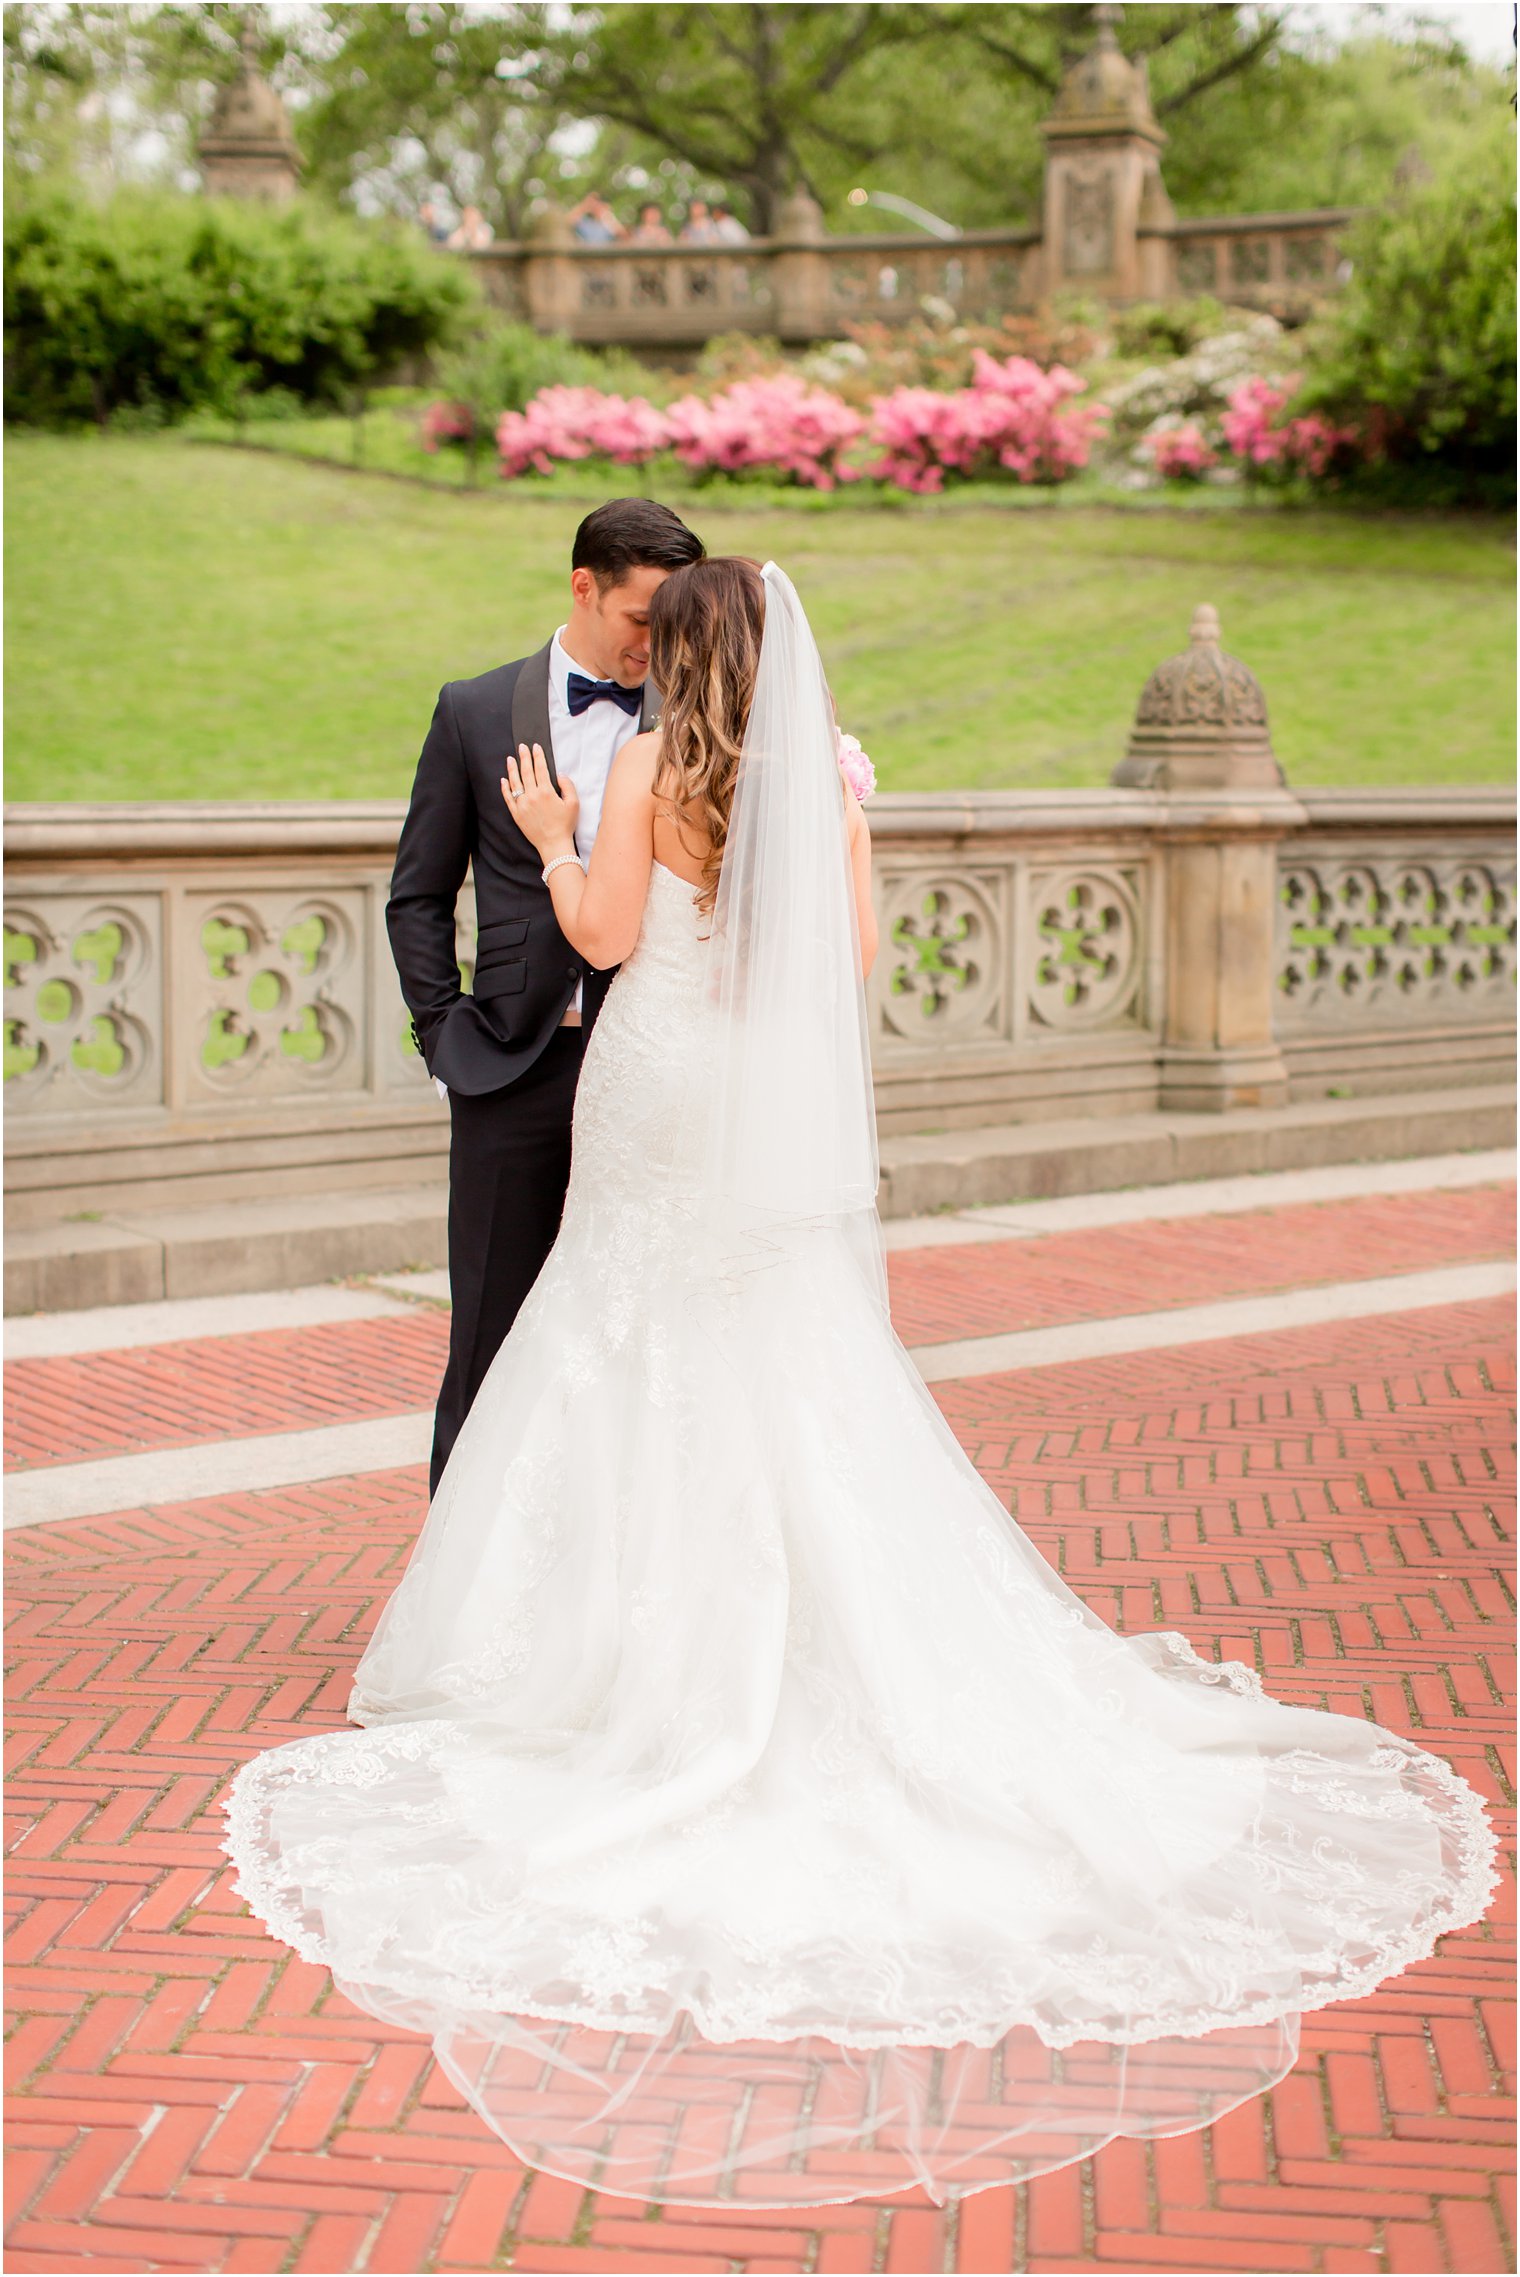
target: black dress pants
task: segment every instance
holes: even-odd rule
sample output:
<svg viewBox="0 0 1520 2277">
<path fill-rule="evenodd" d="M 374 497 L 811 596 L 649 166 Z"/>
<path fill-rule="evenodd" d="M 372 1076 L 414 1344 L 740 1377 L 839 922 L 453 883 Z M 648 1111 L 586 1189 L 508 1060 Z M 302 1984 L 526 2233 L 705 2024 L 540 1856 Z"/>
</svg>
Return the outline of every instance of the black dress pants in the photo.
<svg viewBox="0 0 1520 2277">
<path fill-rule="evenodd" d="M 560 1026 L 539 1058 L 515 1082 L 495 1092 L 472 1096 L 451 1091 L 448 1245 L 452 1308 L 449 1355 L 437 1406 L 430 1470 L 430 1495 L 434 1493 L 471 1403 L 557 1237 L 569 1177 L 573 1105 L 587 1030 L 577 1026 Z"/>
</svg>

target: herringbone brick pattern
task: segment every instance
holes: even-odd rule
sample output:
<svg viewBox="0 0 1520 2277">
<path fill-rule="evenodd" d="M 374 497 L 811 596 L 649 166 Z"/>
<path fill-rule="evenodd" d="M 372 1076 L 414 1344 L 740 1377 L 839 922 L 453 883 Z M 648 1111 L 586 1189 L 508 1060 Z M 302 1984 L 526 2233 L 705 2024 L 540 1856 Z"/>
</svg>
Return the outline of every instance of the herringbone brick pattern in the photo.
<svg viewBox="0 0 1520 2277">
<path fill-rule="evenodd" d="M 1227 1214 L 1187 1221 L 1147 1221 L 1002 1242 L 898 1252 L 888 1260 L 894 1320 L 902 1340 L 914 1346 L 1096 1318 L 1419 1270 L 1512 1254 L 1515 1234 L 1514 1188 L 1497 1186 L 1446 1192 L 1403 1194 Z"/>
<path fill-rule="evenodd" d="M 205 1337 L 131 1349 L 11 1362 L 6 1366 L 5 1470 L 389 1415 L 432 1405 L 448 1351 L 448 1316 L 441 1308 L 417 1306 L 398 1316 L 223 1337 Z"/>
<path fill-rule="evenodd" d="M 252 1922 L 229 1887 L 217 1800 L 234 1765 L 254 1750 L 341 1720 L 351 1665 L 416 1535 L 425 1483 L 414 1469 L 31 1529 L 11 1538 L 11 1955 L 12 2270 L 1153 2271 L 1486 2271 L 1510 2268 L 1509 1916 L 1503 1910 L 1370 1998 L 1306 2020 L 1301 2064 L 1276 2092 L 1202 2134 L 1144 2147 L 1116 2143 L 1085 2165 L 942 2212 L 912 2198 L 811 2212 L 652 2212 L 521 2171 L 437 2073 L 426 2044 L 365 2018 Z M 1448 1756 L 1503 1811 L 1510 1807 L 1509 1308 L 1479 1303 L 944 1385 L 939 1397 L 959 1436 L 1044 1552 L 1109 1620 L 1183 1628 L 1200 1649 L 1252 1660 L 1281 1697 L 1376 1717 Z"/>
<path fill-rule="evenodd" d="M 888 1261 L 894 1320 L 905 1342 L 915 1345 L 1491 1258 L 1514 1248 L 1514 1190 L 1496 1186 L 1276 1209 L 895 1253 Z M 447 1353 L 447 1317 L 439 1308 L 419 1306 L 400 1316 L 10 1363 L 6 1368 L 5 1469 L 18 1469 L 403 1412 L 433 1403 Z"/>
</svg>

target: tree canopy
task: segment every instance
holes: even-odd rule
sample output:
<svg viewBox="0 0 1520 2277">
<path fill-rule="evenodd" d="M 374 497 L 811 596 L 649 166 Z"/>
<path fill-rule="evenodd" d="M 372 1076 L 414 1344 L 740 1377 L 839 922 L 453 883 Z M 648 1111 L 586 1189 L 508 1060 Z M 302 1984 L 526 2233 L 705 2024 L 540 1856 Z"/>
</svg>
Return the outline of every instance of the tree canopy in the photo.
<svg viewBox="0 0 1520 2277">
<path fill-rule="evenodd" d="M 1038 128 L 1066 68 L 1095 38 L 1094 8 L 1081 0 L 922 4 L 922 0 L 730 0 L 725 6 L 636 0 L 601 8 L 435 0 L 381 6 L 325 3 L 258 15 L 260 63 L 286 98 L 312 187 L 359 210 L 412 212 L 428 191 L 480 207 L 498 235 L 521 234 L 537 205 L 595 187 L 624 200 L 724 195 L 762 232 L 795 187 L 816 195 L 832 228 L 882 226 L 881 216 L 845 202 L 856 184 L 908 196 L 965 228 L 1033 218 L 1044 156 Z M 1379 202 L 1413 171 L 1439 171 L 1506 101 L 1508 74 L 1470 59 L 1451 31 L 1429 26 L 1400 37 L 1306 33 L 1293 7 L 1158 1 L 1123 15 L 1117 38 L 1147 69 L 1156 113 L 1169 138 L 1162 170 L 1182 213 Z M 72 176 L 105 190 L 130 180 L 193 182 L 194 145 L 218 83 L 231 74 L 244 10 L 218 1 L 46 4 L 14 0 L 4 10 L 8 168 L 13 182 Z"/>
</svg>

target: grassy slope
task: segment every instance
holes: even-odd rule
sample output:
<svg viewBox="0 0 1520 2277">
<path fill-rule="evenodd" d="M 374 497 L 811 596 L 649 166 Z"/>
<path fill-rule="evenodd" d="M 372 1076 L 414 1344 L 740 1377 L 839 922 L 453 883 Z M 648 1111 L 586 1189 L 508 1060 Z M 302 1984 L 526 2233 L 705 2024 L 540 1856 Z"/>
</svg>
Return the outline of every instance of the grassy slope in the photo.
<svg viewBox="0 0 1520 2277">
<path fill-rule="evenodd" d="M 713 549 L 777 555 L 794 575 L 814 618 L 843 717 L 874 755 L 884 789 L 1095 784 L 1107 778 L 1147 671 L 1184 643 L 1192 607 L 1205 599 L 1220 607 L 1226 640 L 1261 676 L 1288 777 L 1301 783 L 1506 781 L 1512 776 L 1513 578 L 1508 532 L 1499 523 L 1244 510 L 1190 514 L 1081 507 L 794 511 L 693 492 L 678 501 Z M 570 537 L 584 502 L 492 488 L 462 496 L 174 438 L 25 438 L 7 443 L 9 798 L 372 796 L 404 793 L 439 682 L 477 672 L 536 645 L 560 618 Z"/>
</svg>

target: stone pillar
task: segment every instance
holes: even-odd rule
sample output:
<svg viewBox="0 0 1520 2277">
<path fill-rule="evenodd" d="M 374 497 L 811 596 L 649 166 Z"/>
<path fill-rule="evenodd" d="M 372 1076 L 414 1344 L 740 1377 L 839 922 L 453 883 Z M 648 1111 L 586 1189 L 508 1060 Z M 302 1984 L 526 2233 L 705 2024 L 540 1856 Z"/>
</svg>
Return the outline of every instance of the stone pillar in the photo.
<svg viewBox="0 0 1520 2277">
<path fill-rule="evenodd" d="M 1307 817 L 1288 789 L 1272 749 L 1262 688 L 1244 664 L 1221 650 L 1217 612 L 1206 604 L 1195 611 L 1189 649 L 1158 666 L 1141 694 L 1127 754 L 1113 772 L 1114 783 L 1154 791 L 1165 799 L 1166 998 L 1160 1059 L 1162 1108 L 1214 1111 L 1287 1103 L 1287 1074 L 1274 1031 L 1274 954 L 1278 842 Z"/>
<path fill-rule="evenodd" d="M 1069 70 L 1041 130 L 1046 140 L 1042 259 L 1043 291 L 1086 290 L 1106 300 L 1135 298 L 1150 290 L 1156 262 L 1141 255 L 1140 232 L 1169 228 L 1173 213 L 1160 176 L 1159 153 L 1167 138 L 1153 116 L 1145 70 L 1121 54 L 1113 26 L 1123 13 L 1116 5 L 1101 5 L 1093 12 L 1100 28 L 1096 45 Z"/>
<path fill-rule="evenodd" d="M 829 337 L 834 330 L 829 303 L 829 262 L 822 248 L 825 235 L 822 211 L 810 194 L 800 190 L 784 201 L 777 218 L 770 269 L 770 281 L 778 337 L 787 341 L 810 341 Z"/>
<path fill-rule="evenodd" d="M 567 332 L 574 335 L 580 313 L 577 265 L 571 254 L 577 242 L 568 216 L 561 207 L 550 204 L 536 216 L 529 235 L 528 250 L 522 269 L 522 288 L 529 321 L 539 332 Z"/>
<path fill-rule="evenodd" d="M 257 37 L 251 16 L 245 16 L 241 37 L 241 61 L 238 77 L 218 92 L 206 131 L 196 147 L 207 195 L 230 195 L 274 203 L 288 202 L 298 189 L 301 161 L 281 99 L 260 72 L 256 61 Z"/>
</svg>

